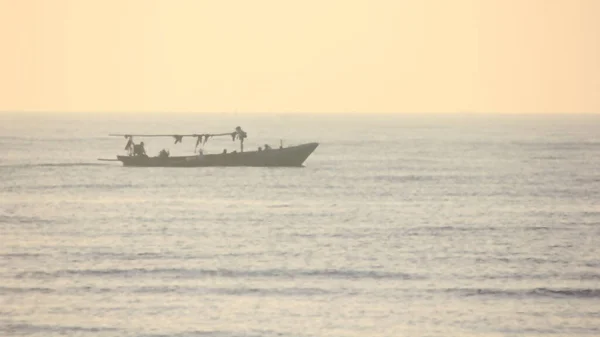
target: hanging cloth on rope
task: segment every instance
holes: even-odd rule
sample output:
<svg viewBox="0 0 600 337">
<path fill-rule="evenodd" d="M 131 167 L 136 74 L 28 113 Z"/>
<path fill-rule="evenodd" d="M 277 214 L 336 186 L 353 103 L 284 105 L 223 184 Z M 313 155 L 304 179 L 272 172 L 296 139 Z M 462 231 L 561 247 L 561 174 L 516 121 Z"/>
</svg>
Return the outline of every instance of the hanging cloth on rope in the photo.
<svg viewBox="0 0 600 337">
<path fill-rule="evenodd" d="M 174 144 L 180 143 L 182 142 L 183 136 L 177 135 L 173 135 L 173 136 L 175 140 Z"/>
<path fill-rule="evenodd" d="M 212 135 L 208 134 L 202 134 L 200 135 L 194 135 L 198 138 L 197 139 L 195 147 L 197 149 L 201 142 L 204 146 L 208 140 Z"/>
<path fill-rule="evenodd" d="M 247 133 L 245 131 L 244 132 L 240 126 L 237 126 L 236 129 L 236 133 L 241 141 L 246 138 L 247 138 Z"/>
<path fill-rule="evenodd" d="M 240 126 L 237 126 L 234 132 L 231 133 L 232 141 L 235 141 L 237 137 L 238 138 L 242 141 L 246 138 L 247 138 L 247 134 L 246 132 L 242 130 Z"/>
<path fill-rule="evenodd" d="M 197 149 L 203 137 L 204 136 L 200 135 L 197 137 L 196 146 L 195 144 L 195 149 Z"/>
</svg>

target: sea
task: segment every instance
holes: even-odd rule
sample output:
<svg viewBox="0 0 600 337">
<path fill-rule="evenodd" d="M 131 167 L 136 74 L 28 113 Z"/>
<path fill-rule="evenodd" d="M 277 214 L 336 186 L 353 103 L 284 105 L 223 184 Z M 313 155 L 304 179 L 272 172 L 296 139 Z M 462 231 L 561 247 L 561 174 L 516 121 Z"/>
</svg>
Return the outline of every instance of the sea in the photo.
<svg viewBox="0 0 600 337">
<path fill-rule="evenodd" d="M 600 336 L 600 114 L 390 114 L 128 113 L 0 113 L 0 336 L 288 337 L 331 336 Z M 125 152 L 126 139 L 110 133 L 149 134 L 221 133 L 233 131 L 237 125 L 247 131 L 246 152 L 268 144 L 274 148 L 310 142 L 321 144 L 300 168 L 131 168 L 107 160 Z M 149 156 L 170 148 L 171 155 L 195 153 L 195 139 L 152 138 L 134 137 L 135 142 L 144 141 Z M 210 139 L 203 147 L 205 153 L 240 150 L 230 137 Z"/>
</svg>

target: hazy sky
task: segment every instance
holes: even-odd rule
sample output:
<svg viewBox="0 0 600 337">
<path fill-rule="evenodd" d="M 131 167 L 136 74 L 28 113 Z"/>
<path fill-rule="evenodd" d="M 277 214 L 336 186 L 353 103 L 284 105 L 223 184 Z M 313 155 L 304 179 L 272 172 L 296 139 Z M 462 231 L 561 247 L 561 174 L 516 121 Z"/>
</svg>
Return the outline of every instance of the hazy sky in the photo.
<svg viewBox="0 0 600 337">
<path fill-rule="evenodd" d="M 600 112 L 600 0 L 200 0 L 47 0 L 0 0 L 0 111 L 64 111 L 329 112 Z"/>
</svg>

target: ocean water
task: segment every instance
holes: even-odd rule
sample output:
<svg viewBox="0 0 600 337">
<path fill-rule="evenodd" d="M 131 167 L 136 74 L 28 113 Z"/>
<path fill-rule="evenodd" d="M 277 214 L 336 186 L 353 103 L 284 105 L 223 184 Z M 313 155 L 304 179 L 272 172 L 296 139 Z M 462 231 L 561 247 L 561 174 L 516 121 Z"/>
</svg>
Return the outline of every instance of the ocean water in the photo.
<svg viewBox="0 0 600 337">
<path fill-rule="evenodd" d="M 14 114 L 0 114 L 0 336 L 394 336 L 600 336 L 600 115 L 458 115 L 176 114 Z M 240 125 L 249 133 L 246 150 L 268 143 L 274 146 L 316 141 L 321 144 L 301 168 L 124 168 L 119 163 L 97 161 L 124 152 L 125 140 L 108 133 L 182 133 L 227 132 Z M 174 146 L 172 139 L 143 139 L 151 156 L 168 146 L 173 154 L 193 152 L 193 139 Z M 226 138 L 207 142 L 205 153 L 233 150 L 236 144 Z"/>
</svg>

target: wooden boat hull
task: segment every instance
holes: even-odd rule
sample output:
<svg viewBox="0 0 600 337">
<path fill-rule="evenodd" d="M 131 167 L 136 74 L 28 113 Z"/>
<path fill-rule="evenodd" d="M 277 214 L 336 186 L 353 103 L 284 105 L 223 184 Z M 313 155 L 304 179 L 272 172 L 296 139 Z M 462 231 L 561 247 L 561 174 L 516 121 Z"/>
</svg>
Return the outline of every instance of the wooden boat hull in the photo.
<svg viewBox="0 0 600 337">
<path fill-rule="evenodd" d="M 203 167 L 226 166 L 276 167 L 300 167 L 304 162 L 317 147 L 319 143 L 308 143 L 301 145 L 277 149 L 273 149 L 260 151 L 240 152 L 236 152 L 221 154 L 214 154 L 187 156 L 178 156 L 162 158 L 158 157 L 128 156 L 117 156 L 117 159 L 122 162 L 124 166 L 149 167 Z"/>
</svg>

